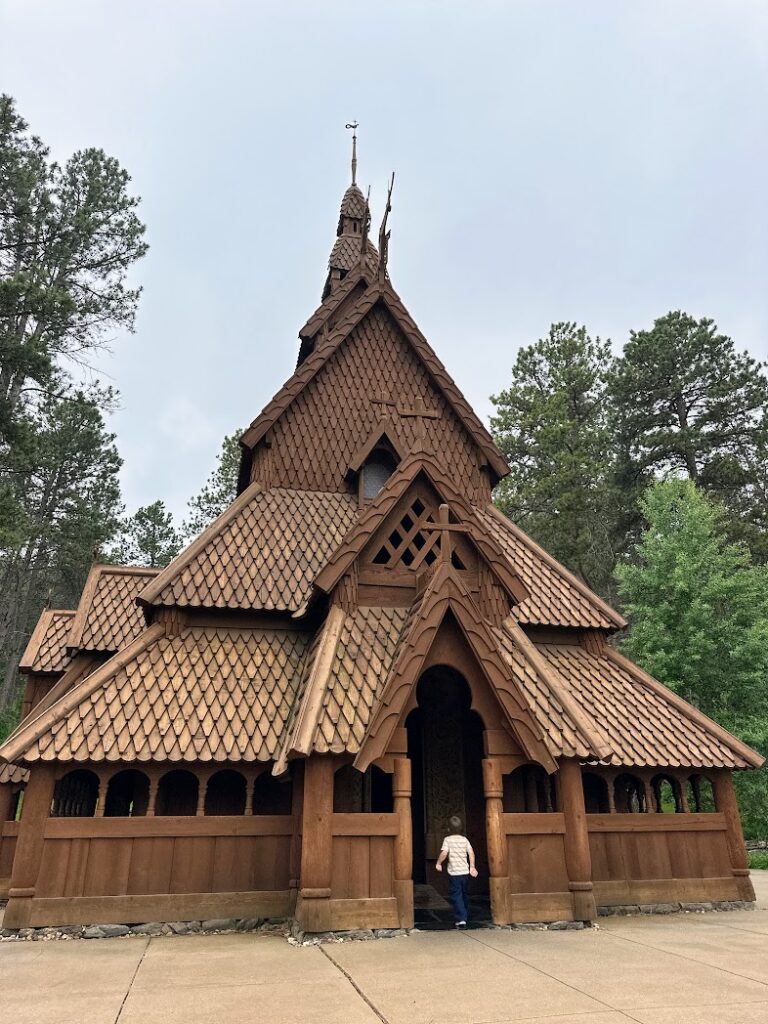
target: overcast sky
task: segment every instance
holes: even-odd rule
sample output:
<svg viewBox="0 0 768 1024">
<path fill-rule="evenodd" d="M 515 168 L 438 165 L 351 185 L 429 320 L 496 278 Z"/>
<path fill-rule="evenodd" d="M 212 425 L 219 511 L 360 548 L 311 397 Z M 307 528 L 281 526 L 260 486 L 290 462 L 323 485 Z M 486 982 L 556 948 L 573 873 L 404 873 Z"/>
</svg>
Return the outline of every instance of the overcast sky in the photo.
<svg viewBox="0 0 768 1024">
<path fill-rule="evenodd" d="M 128 509 L 162 498 L 177 514 L 207 478 L 223 435 L 250 422 L 294 369 L 299 327 L 318 304 L 349 166 L 348 120 L 359 119 L 359 181 L 371 185 L 375 232 L 388 171 L 397 170 L 389 264 L 393 284 L 466 396 L 484 418 L 490 413 L 489 394 L 505 386 L 517 349 L 543 335 L 552 321 L 576 320 L 620 347 L 631 328 L 643 328 L 672 308 L 709 316 L 754 356 L 768 358 L 768 3 L 763 0 L 507 0 L 503 2 L 244 2 L 189 0 L 0 0 L 0 89 L 15 96 L 22 114 L 62 160 L 78 147 L 97 145 L 118 159 L 133 177 L 151 249 L 135 273 L 144 288 L 135 336 L 117 338 L 103 366 L 122 395 L 122 410 L 111 420 L 124 461 L 123 490 Z"/>
</svg>

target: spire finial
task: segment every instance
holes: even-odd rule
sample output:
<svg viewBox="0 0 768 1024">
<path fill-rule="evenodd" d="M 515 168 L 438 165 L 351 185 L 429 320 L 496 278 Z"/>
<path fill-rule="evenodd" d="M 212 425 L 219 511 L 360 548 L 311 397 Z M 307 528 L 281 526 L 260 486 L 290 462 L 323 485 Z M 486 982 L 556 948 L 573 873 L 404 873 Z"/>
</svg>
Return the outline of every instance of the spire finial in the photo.
<svg viewBox="0 0 768 1024">
<path fill-rule="evenodd" d="M 395 175 L 393 170 L 390 182 L 388 184 L 387 197 L 385 209 L 379 233 L 379 255 L 378 276 L 380 280 L 384 280 L 386 276 L 386 271 L 388 259 L 388 248 L 390 233 L 387 229 L 388 216 L 392 209 L 391 200 Z"/>
<path fill-rule="evenodd" d="M 356 135 L 356 130 L 359 125 L 356 120 L 345 125 L 346 129 L 352 129 L 353 133 L 352 138 L 352 158 L 351 163 L 352 179 L 351 184 L 356 185 L 357 158 L 356 149 L 357 136 Z"/>
</svg>

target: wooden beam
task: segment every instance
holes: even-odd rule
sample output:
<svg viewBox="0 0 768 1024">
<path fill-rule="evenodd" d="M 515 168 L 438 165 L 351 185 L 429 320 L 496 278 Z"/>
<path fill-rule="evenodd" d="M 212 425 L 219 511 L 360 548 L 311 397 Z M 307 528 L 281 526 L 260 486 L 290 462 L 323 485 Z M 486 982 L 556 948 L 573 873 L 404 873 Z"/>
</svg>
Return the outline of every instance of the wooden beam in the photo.
<svg viewBox="0 0 768 1024">
<path fill-rule="evenodd" d="M 508 845 L 504 827 L 503 800 L 503 785 L 500 765 L 497 759 L 484 758 L 482 762 L 484 793 L 486 800 L 486 834 L 489 871 L 489 882 L 492 918 L 495 924 L 509 924 L 508 896 L 509 892 L 509 875 L 507 857 Z"/>
<path fill-rule="evenodd" d="M 393 886 L 397 901 L 400 927 L 410 928 L 414 925 L 413 866 L 411 801 L 412 788 L 411 763 L 407 757 L 396 757 L 394 761 L 393 796 L 395 816 L 398 820 L 398 831 L 394 841 Z"/>
<path fill-rule="evenodd" d="M 713 783 L 715 802 L 718 811 L 724 816 L 726 828 L 726 837 L 733 873 L 739 892 L 739 899 L 750 902 L 755 900 L 754 888 L 750 877 L 748 857 L 743 835 L 738 805 L 733 785 L 732 774 L 729 770 L 714 774 Z"/>
<path fill-rule="evenodd" d="M 573 902 L 574 920 L 592 920 L 597 916 L 593 892 L 591 859 L 584 801 L 581 769 L 577 759 L 566 758 L 561 761 L 558 775 L 560 795 L 565 823 L 564 845 L 566 865 Z"/>
<path fill-rule="evenodd" d="M 54 770 L 51 764 L 35 764 L 32 769 L 26 789 L 21 825 L 17 842 L 8 903 L 4 918 L 4 926 L 12 928 L 29 927 L 32 901 L 37 883 L 42 859 L 44 841 L 44 825 L 50 811 L 54 788 Z"/>
</svg>

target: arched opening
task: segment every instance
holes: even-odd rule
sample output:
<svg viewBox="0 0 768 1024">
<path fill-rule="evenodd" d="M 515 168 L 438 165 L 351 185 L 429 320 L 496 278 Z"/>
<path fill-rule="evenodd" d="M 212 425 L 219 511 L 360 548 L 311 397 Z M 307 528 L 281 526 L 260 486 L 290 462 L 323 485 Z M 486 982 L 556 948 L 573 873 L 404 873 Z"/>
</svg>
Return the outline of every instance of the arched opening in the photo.
<svg viewBox="0 0 768 1024">
<path fill-rule="evenodd" d="M 467 836 L 474 847 L 480 877 L 473 883 L 473 894 L 487 893 L 488 879 L 485 807 L 482 771 L 484 724 L 479 715 L 471 709 L 471 691 L 463 675 L 448 667 L 440 666 L 425 671 L 417 686 L 417 706 L 407 718 L 408 752 L 412 765 L 413 873 L 414 882 L 447 893 L 447 877 L 436 872 L 434 866 L 453 814 L 461 818 Z"/>
<path fill-rule="evenodd" d="M 657 812 L 668 813 L 680 813 L 682 809 L 682 804 L 678 782 L 669 776 L 660 774 L 654 777 L 651 784 L 653 789 Z"/>
<path fill-rule="evenodd" d="M 583 772 L 582 776 L 585 810 L 587 814 L 605 814 L 610 813 L 609 792 L 607 782 L 605 778 L 593 772 Z"/>
<path fill-rule="evenodd" d="M 397 462 L 395 455 L 387 448 L 379 447 L 373 450 L 366 460 L 361 470 L 360 495 L 363 502 L 371 501 L 378 495 L 396 468 Z"/>
<path fill-rule="evenodd" d="M 372 764 L 364 774 L 349 764 L 337 770 L 334 775 L 334 789 L 333 808 L 335 813 L 390 813 L 393 809 L 392 776 Z"/>
<path fill-rule="evenodd" d="M 155 812 L 156 816 L 194 816 L 197 811 L 199 785 L 197 777 L 191 772 L 183 769 L 177 769 L 168 772 L 160 779 L 158 787 Z"/>
<path fill-rule="evenodd" d="M 255 781 L 253 799 L 253 815 L 290 815 L 292 810 L 292 781 L 289 774 L 279 778 L 272 775 L 269 770 L 259 775 Z"/>
<path fill-rule="evenodd" d="M 229 769 L 224 769 L 216 773 L 209 778 L 206 790 L 204 812 L 205 816 L 220 815 L 243 815 L 246 807 L 246 780 L 240 772 Z"/>
<path fill-rule="evenodd" d="M 503 776 L 503 810 L 509 813 L 545 813 L 557 810 L 556 790 L 554 776 L 549 776 L 543 767 L 537 764 L 527 764 L 519 767 L 510 774 Z"/>
<path fill-rule="evenodd" d="M 697 813 L 712 813 L 716 811 L 716 806 L 712 784 L 708 778 L 699 774 L 690 776 L 687 786 L 688 805 L 691 811 Z"/>
<path fill-rule="evenodd" d="M 98 800 L 99 786 L 98 776 L 92 771 L 85 769 L 76 769 L 68 773 L 55 783 L 51 814 L 52 817 L 89 817 L 94 816 Z"/>
<path fill-rule="evenodd" d="M 13 792 L 9 808 L 8 816 L 7 820 L 14 821 L 20 821 L 23 808 L 25 785 L 21 784 Z"/>
<path fill-rule="evenodd" d="M 621 813 L 645 813 L 647 809 L 645 789 L 643 782 L 638 778 L 625 772 L 617 777 L 614 784 L 614 797 L 616 812 Z"/>
<path fill-rule="evenodd" d="M 127 769 L 117 773 L 110 779 L 107 790 L 104 811 L 104 817 L 127 817 L 146 816 L 149 798 L 149 782 L 147 777 L 143 772 L 133 769 Z"/>
</svg>

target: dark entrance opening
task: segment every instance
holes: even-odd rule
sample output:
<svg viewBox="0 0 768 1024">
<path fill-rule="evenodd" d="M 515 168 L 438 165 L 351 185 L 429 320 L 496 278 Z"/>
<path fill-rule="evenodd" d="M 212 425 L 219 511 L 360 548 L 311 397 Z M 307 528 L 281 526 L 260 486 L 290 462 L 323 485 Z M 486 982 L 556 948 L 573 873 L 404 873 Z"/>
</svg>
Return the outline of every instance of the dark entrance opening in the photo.
<svg viewBox="0 0 768 1024">
<path fill-rule="evenodd" d="M 448 881 L 446 872 L 438 873 L 435 866 L 443 838 L 449 830 L 448 819 L 457 814 L 464 823 L 465 831 L 475 851 L 479 877 L 471 882 L 472 917 L 475 921 L 488 920 L 488 872 L 484 793 L 482 771 L 484 724 L 479 715 L 471 709 L 471 693 L 464 676 L 449 667 L 439 666 L 425 672 L 417 686 L 417 706 L 407 718 L 408 752 L 412 765 L 413 874 L 415 888 L 416 918 L 419 927 L 451 925 L 452 915 L 447 903 Z"/>
</svg>

